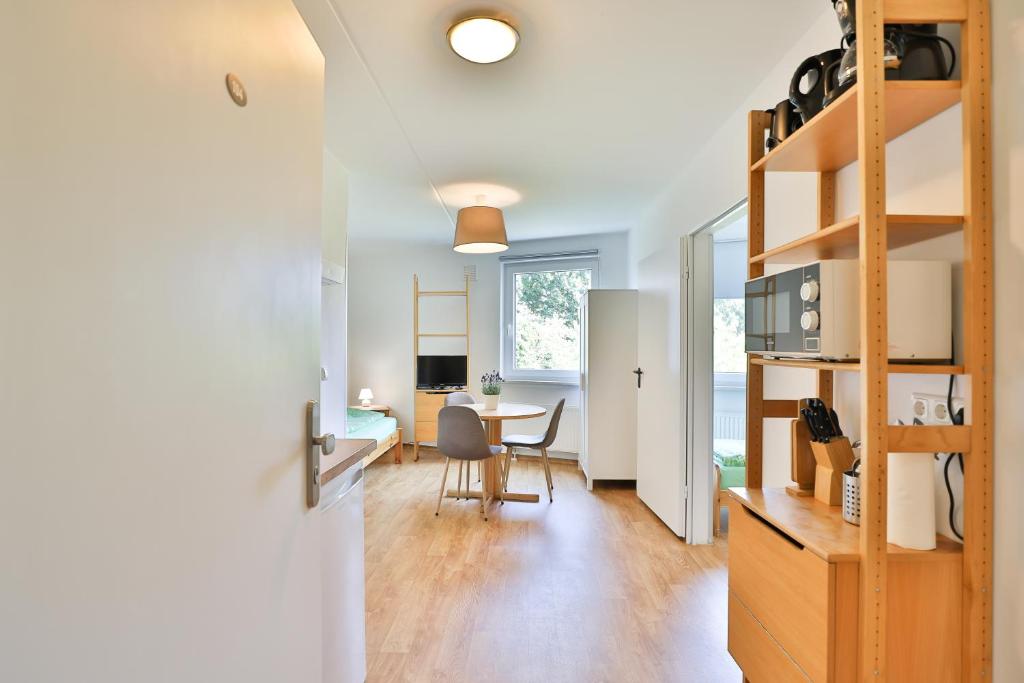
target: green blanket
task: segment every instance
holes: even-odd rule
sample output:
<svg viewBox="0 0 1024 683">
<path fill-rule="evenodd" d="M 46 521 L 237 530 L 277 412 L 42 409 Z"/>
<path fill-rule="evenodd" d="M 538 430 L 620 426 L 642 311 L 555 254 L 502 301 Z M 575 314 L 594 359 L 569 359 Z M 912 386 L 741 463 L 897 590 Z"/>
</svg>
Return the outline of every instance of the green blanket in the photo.
<svg viewBox="0 0 1024 683">
<path fill-rule="evenodd" d="M 347 412 L 346 433 L 349 434 L 364 429 L 385 418 L 383 413 L 355 408 L 348 408 Z"/>
<path fill-rule="evenodd" d="M 725 489 L 733 487 L 741 487 L 745 485 L 745 468 L 746 462 L 745 451 L 745 445 L 741 440 L 721 439 L 715 439 L 713 457 L 720 470 L 720 488 Z"/>
</svg>

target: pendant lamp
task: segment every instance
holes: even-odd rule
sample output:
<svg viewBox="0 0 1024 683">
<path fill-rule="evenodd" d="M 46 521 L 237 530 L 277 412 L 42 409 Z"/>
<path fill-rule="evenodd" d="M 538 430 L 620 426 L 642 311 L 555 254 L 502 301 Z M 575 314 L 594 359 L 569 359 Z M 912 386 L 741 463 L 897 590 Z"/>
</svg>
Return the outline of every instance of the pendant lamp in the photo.
<svg viewBox="0 0 1024 683">
<path fill-rule="evenodd" d="M 501 210 L 497 208 L 484 206 L 472 206 L 461 209 L 458 213 L 453 247 L 456 252 L 476 254 L 498 253 L 507 250 L 508 246 L 503 214 Z"/>
</svg>

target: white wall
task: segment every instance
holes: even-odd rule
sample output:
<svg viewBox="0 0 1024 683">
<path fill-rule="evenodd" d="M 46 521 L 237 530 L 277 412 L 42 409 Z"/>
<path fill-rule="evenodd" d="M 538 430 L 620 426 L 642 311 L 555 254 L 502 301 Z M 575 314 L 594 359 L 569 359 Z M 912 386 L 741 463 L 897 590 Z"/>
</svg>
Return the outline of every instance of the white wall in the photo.
<svg viewBox="0 0 1024 683">
<path fill-rule="evenodd" d="M 1021 520 L 1024 516 L 1019 487 L 1024 478 L 1024 466 L 1018 455 L 1023 436 L 1018 410 L 1024 397 L 1022 378 L 1024 323 L 1018 298 L 1024 286 L 1024 201 L 1014 189 L 1024 184 L 1024 9 L 1016 0 L 993 0 L 996 209 L 995 215 L 997 300 L 996 518 L 995 681 L 1024 681 L 1024 595 L 1019 582 L 1024 542 Z M 630 233 L 632 282 L 636 282 L 637 263 L 656 250 L 673 248 L 679 237 L 715 217 L 746 195 L 747 111 L 768 108 L 785 96 L 792 71 L 806 56 L 837 45 L 839 35 L 832 9 L 825 9 L 810 31 L 785 54 L 767 79 L 753 87 L 751 96 L 702 147 L 681 162 L 682 172 L 651 213 Z M 962 190 L 959 106 L 889 145 L 889 212 L 957 213 L 961 210 Z M 780 244 L 815 229 L 814 176 L 806 174 L 769 175 L 766 214 L 766 246 Z M 765 426 L 765 486 L 782 486 L 789 482 L 789 442 L 785 420 L 768 420 Z M 813 373 L 769 367 L 764 375 L 768 398 L 792 398 L 814 394 Z M 909 393 L 915 390 L 944 393 L 947 379 L 899 377 L 890 381 L 890 418 L 909 419 Z M 857 376 L 838 373 L 837 406 L 849 431 L 859 432 Z M 958 238 L 943 238 L 892 254 L 897 258 L 961 258 Z M 855 167 L 839 173 L 838 216 L 856 213 Z M 958 394 L 965 395 L 967 386 L 958 385 Z"/>
<path fill-rule="evenodd" d="M 414 385 L 412 274 L 419 274 L 421 290 L 462 289 L 464 266 L 476 265 L 478 281 L 471 283 L 471 391 L 480 396 L 480 374 L 499 367 L 500 271 L 498 255 L 473 256 L 456 253 L 450 247 L 386 242 L 351 241 L 349 259 L 350 274 L 349 335 L 350 398 L 354 403 L 359 387 L 371 387 L 377 400 L 391 405 L 406 431 L 405 440 L 412 439 Z M 507 255 L 539 254 L 588 249 L 600 250 L 600 288 L 624 288 L 628 281 L 628 241 L 625 232 L 512 243 Z M 578 409 L 578 388 L 511 382 L 503 389 L 503 400 L 551 406 L 566 397 L 567 411 Z M 421 309 L 422 331 L 460 331 L 465 328 L 462 299 L 426 300 Z M 543 431 L 545 420 L 518 422 L 515 430 Z M 429 352 L 429 340 L 424 340 L 420 351 Z M 465 349 L 458 341 L 453 351 Z"/>
</svg>

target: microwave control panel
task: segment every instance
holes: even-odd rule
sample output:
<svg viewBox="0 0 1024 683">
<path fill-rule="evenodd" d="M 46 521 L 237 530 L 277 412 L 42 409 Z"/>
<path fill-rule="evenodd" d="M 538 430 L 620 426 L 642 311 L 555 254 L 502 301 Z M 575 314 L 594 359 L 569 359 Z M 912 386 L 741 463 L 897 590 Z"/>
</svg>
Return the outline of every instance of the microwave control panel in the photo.
<svg viewBox="0 0 1024 683">
<path fill-rule="evenodd" d="M 819 263 L 806 265 L 803 269 L 803 280 L 800 290 L 800 297 L 802 308 L 800 320 L 803 336 L 803 350 L 807 352 L 820 353 L 821 305 L 820 289 L 821 277 L 821 267 Z"/>
</svg>

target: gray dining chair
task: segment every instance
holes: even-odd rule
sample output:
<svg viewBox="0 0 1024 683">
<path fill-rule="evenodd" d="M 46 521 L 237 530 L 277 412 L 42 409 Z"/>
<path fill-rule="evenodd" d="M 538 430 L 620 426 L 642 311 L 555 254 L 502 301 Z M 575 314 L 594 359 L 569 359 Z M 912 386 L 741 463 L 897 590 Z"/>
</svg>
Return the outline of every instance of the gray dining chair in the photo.
<svg viewBox="0 0 1024 683">
<path fill-rule="evenodd" d="M 469 393 L 462 391 L 457 391 L 446 394 L 444 406 L 476 404 L 478 400 Z M 457 499 L 462 489 L 463 469 L 464 463 L 460 461 L 459 466 L 457 491 Z M 465 463 L 466 471 L 466 478 L 467 500 L 468 496 L 470 477 L 470 472 L 469 463 Z M 478 462 L 478 483 L 482 478 L 482 474 Z"/>
<path fill-rule="evenodd" d="M 465 405 L 477 403 L 477 400 L 470 393 L 462 391 L 457 391 L 446 394 L 445 401 L 445 406 L 456 405 Z"/>
<path fill-rule="evenodd" d="M 550 421 L 546 433 L 535 435 L 510 435 L 503 437 L 502 444 L 507 447 L 507 451 L 503 475 L 502 490 L 507 490 L 509 473 L 514 449 L 519 448 L 526 448 L 540 451 L 542 463 L 545 473 L 549 495 L 549 501 L 553 503 L 553 483 L 547 450 L 556 438 L 560 419 L 566 399 L 561 399 L 552 412 Z"/>
<path fill-rule="evenodd" d="M 469 465 L 475 461 L 481 464 L 484 460 L 500 456 L 503 447 L 488 445 L 486 432 L 477 413 L 469 407 L 457 405 L 442 408 L 438 417 L 438 449 L 445 457 L 445 467 L 435 515 L 439 515 L 440 505 L 445 493 L 450 462 L 453 458 Z M 481 494 L 481 513 L 487 521 L 487 501 L 482 489 Z M 503 497 L 502 487 L 498 486 L 499 496 Z M 469 496 L 469 484 L 467 475 L 467 499 Z"/>
</svg>

